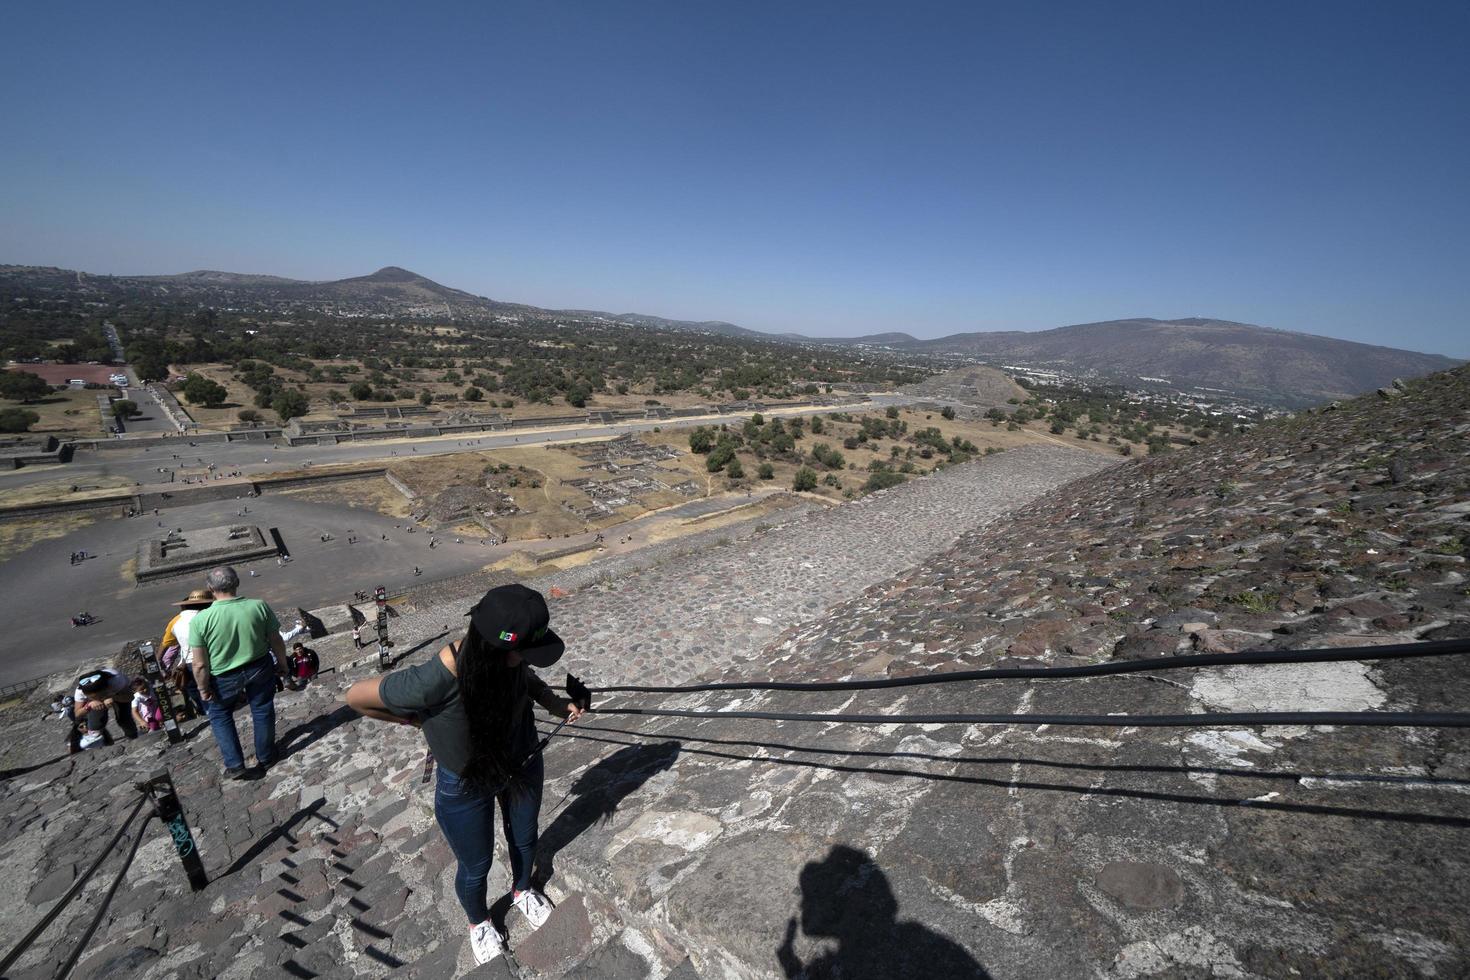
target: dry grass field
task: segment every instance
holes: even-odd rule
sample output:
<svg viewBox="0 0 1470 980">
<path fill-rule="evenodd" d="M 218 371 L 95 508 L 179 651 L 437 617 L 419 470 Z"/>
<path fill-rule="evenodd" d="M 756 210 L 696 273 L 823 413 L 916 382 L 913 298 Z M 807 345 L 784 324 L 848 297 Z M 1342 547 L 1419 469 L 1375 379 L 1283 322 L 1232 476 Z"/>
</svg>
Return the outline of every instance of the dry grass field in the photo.
<svg viewBox="0 0 1470 980">
<path fill-rule="evenodd" d="M 95 510 L 79 513 L 67 513 L 24 519 L 13 519 L 0 521 L 0 561 L 8 560 L 39 542 L 60 537 L 95 523 L 108 516 L 106 511 Z"/>
<path fill-rule="evenodd" d="M 364 510 L 395 518 L 407 518 L 410 514 L 409 503 L 403 495 L 379 475 L 358 480 L 335 482 L 318 486 L 299 487 L 275 492 L 311 502 L 342 505 L 350 508 Z"/>
<path fill-rule="evenodd" d="M 67 389 L 56 391 L 39 401 L 28 404 L 0 398 L 0 408 L 16 407 L 32 411 L 41 417 L 31 428 L 31 434 L 93 437 L 104 434 L 105 430 L 97 406 L 97 390 Z"/>
<path fill-rule="evenodd" d="M 82 482 L 74 482 L 62 475 L 56 480 L 15 488 L 6 488 L 4 480 L 0 475 L 0 507 L 14 507 L 62 501 L 71 501 L 117 495 L 121 490 L 134 488 L 134 481 L 118 476 L 91 475 L 77 478 Z M 64 467 L 58 467 L 58 472 L 64 472 Z M 26 472 L 34 472 L 33 468 L 27 468 Z"/>
</svg>

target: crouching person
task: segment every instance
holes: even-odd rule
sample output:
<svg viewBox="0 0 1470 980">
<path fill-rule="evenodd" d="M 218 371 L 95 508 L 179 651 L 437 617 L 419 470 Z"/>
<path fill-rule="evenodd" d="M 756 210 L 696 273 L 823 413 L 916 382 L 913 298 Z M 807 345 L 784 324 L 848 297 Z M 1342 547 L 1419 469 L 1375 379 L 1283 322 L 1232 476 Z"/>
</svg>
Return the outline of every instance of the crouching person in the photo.
<svg viewBox="0 0 1470 980">
<path fill-rule="evenodd" d="M 131 681 L 127 674 L 107 668 L 99 668 L 81 676 L 78 680 L 70 710 L 71 722 L 68 737 L 69 750 L 71 754 L 98 745 L 112 745 L 113 739 L 107 728 L 109 708 L 125 736 L 130 739 L 138 738 L 138 730 L 130 711 Z"/>
<path fill-rule="evenodd" d="M 442 648 L 435 657 L 422 664 L 356 683 L 347 691 L 347 704 L 368 717 L 419 727 L 438 765 L 435 817 L 457 860 L 456 893 L 468 920 L 471 944 L 477 963 L 489 962 L 505 950 L 505 938 L 491 922 L 487 902 L 487 880 L 493 857 L 496 803 L 501 807 L 513 885 L 512 902 L 536 928 L 544 923 L 552 910 L 549 901 L 531 885 L 544 774 L 531 707 L 532 699 L 553 714 L 575 721 L 583 714 L 581 708 L 554 693 L 529 667 L 549 667 L 561 657 L 565 645 L 549 627 L 549 614 L 542 594 L 524 586 L 511 585 L 489 590 L 470 612 L 471 622 L 463 638 Z"/>
</svg>

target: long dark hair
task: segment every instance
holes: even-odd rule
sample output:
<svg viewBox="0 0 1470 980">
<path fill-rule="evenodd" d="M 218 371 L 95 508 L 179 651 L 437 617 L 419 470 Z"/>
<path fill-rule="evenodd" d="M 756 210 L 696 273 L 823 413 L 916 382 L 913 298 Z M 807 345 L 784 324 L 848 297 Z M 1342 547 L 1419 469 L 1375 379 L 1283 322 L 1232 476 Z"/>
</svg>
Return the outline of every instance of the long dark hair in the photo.
<svg viewBox="0 0 1470 980">
<path fill-rule="evenodd" d="M 510 756 L 516 718 L 514 707 L 527 693 L 526 667 L 523 663 L 515 667 L 506 667 L 505 652 L 488 645 L 472 623 L 458 649 L 456 664 L 460 696 L 468 721 L 470 757 L 462 775 L 469 787 L 482 792 L 496 791 L 518 781 L 521 761 Z"/>
</svg>

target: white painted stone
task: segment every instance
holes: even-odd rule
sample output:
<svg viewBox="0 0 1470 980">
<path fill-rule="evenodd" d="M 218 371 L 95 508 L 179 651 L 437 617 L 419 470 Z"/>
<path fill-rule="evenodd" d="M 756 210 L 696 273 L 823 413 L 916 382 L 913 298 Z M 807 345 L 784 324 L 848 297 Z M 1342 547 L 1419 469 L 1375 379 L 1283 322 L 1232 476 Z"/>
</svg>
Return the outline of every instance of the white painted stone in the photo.
<svg viewBox="0 0 1470 980">
<path fill-rule="evenodd" d="M 1295 664 L 1230 667 L 1201 672 L 1195 679 L 1189 694 L 1215 709 L 1239 712 L 1264 711 L 1362 711 L 1380 708 L 1388 697 L 1370 678 L 1368 665 L 1356 662 L 1341 663 Z"/>
</svg>

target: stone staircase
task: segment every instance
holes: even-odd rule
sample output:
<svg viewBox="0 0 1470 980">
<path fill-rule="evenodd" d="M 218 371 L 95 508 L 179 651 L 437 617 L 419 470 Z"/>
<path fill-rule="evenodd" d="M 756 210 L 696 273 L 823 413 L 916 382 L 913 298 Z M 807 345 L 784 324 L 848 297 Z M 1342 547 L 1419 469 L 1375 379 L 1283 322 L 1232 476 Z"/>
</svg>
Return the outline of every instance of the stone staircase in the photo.
<svg viewBox="0 0 1470 980">
<path fill-rule="evenodd" d="M 549 923 L 532 935 L 518 913 L 505 922 L 514 951 L 505 961 L 474 969 L 452 884 L 454 861 L 432 815 L 433 786 L 423 781 L 424 748 L 417 731 L 359 720 L 340 700 L 361 667 L 347 676 L 325 675 L 306 692 L 281 694 L 277 703 L 282 760 L 260 781 L 222 782 L 208 726 L 196 721 L 189 742 L 170 748 L 157 736 L 45 765 L 0 785 L 5 806 L 0 859 L 35 871 L 29 895 L 0 897 L 0 913 L 13 923 L 32 921 L 70 882 L 90 841 L 131 807 L 130 781 L 164 764 L 172 773 L 213 883 L 199 896 L 187 894 L 169 841 L 153 827 L 76 975 L 95 977 L 347 977 L 351 976 L 696 977 L 681 941 L 696 943 L 708 961 L 720 920 L 669 927 L 667 899 L 684 864 L 721 833 L 722 821 L 666 799 L 677 766 L 699 770 L 712 800 L 729 791 L 729 807 L 748 808 L 735 783 L 721 784 L 722 761 L 708 767 L 669 739 L 645 746 L 623 736 L 571 731 L 550 745 L 539 874 L 557 907 Z M 1040 447 L 1009 453 L 934 475 L 834 510 L 802 511 L 784 524 L 691 552 L 669 551 L 655 563 L 588 584 L 553 602 L 553 618 L 570 643 L 567 666 L 600 684 L 641 680 L 677 682 L 747 659 L 786 628 L 948 545 L 959 532 L 998 517 L 1057 484 L 1108 465 L 1105 457 Z M 48 977 L 84 924 L 85 900 L 101 891 L 105 869 L 11 975 Z M 446 623 L 458 632 L 466 600 L 395 619 L 396 648 L 415 662 L 431 654 Z M 762 976 L 765 954 L 747 958 L 734 940 L 714 975 Z M 11 740 L 60 738 L 59 726 L 30 719 L 10 724 Z M 491 874 L 492 894 L 508 889 L 502 852 Z M 247 711 L 237 717 L 247 744 Z"/>
</svg>

